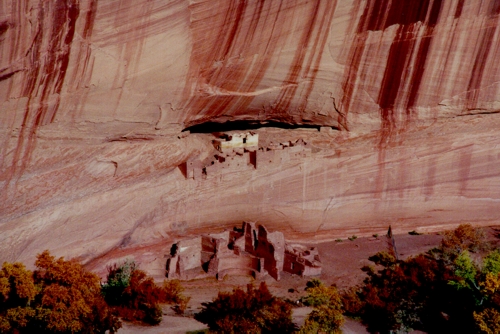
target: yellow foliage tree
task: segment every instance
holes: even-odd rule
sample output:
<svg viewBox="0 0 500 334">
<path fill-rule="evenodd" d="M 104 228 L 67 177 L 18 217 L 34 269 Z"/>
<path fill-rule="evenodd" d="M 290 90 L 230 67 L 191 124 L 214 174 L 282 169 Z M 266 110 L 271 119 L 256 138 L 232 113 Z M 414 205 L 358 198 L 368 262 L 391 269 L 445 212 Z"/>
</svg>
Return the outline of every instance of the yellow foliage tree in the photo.
<svg viewBox="0 0 500 334">
<path fill-rule="evenodd" d="M 345 320 L 343 314 L 342 299 L 335 286 L 327 287 L 325 286 L 317 280 L 315 280 L 313 286 L 307 289 L 308 294 L 304 301 L 307 304 L 314 307 L 313 311 L 308 316 L 305 321 L 304 325 L 301 329 L 300 333 L 314 333 L 323 332 L 336 334 L 341 332 L 341 327 L 344 323 Z"/>
<path fill-rule="evenodd" d="M 120 326 L 120 322 L 111 313 L 101 294 L 100 281 L 98 276 L 85 270 L 81 264 L 73 261 L 65 261 L 62 257 L 56 260 L 47 250 L 37 256 L 36 269 L 33 273 L 25 269 L 23 265 L 18 263 L 11 264 L 4 263 L 0 276 L 0 297 L 3 301 L 0 311 L 0 333 L 103 333 L 107 331 L 114 333 Z"/>
<path fill-rule="evenodd" d="M 32 272 L 26 269 L 24 265 L 20 263 L 4 263 L 0 272 L 0 333 L 7 333 L 12 331 L 16 328 L 22 329 L 27 327 L 30 318 L 34 317 L 36 311 L 32 308 L 28 306 L 34 300 L 37 293 L 33 280 Z"/>
<path fill-rule="evenodd" d="M 500 312 L 496 308 L 490 307 L 491 308 L 486 308 L 480 312 L 474 312 L 473 315 L 477 326 L 480 333 L 491 334 L 496 334 L 500 333 Z"/>
<path fill-rule="evenodd" d="M 487 246 L 486 237 L 484 232 L 482 229 L 474 227 L 470 224 L 460 224 L 455 230 L 445 231 L 443 234 L 443 238 L 441 242 L 440 248 L 443 254 L 444 258 L 453 262 L 462 252 L 467 251 L 475 252 L 476 251 Z"/>
<path fill-rule="evenodd" d="M 474 320 L 479 333 L 494 334 L 500 333 L 500 314 L 499 310 L 500 306 L 500 274 L 496 274 L 492 272 L 488 272 L 479 284 L 481 292 L 485 301 L 485 307 L 479 311 L 475 311 L 473 314 Z"/>
</svg>

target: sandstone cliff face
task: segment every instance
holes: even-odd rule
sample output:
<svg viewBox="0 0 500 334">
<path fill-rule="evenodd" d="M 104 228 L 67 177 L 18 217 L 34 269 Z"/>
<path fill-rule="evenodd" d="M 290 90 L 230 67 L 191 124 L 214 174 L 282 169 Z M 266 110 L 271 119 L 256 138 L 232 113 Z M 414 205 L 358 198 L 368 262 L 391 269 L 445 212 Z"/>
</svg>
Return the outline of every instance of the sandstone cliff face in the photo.
<svg viewBox="0 0 500 334">
<path fill-rule="evenodd" d="M 500 183 L 498 140 L 500 100 L 500 1 L 430 0 L 269 1 L 189 0 L 150 1 L 142 0 L 11 0 L 0 3 L 0 189 L 0 260 L 31 259 L 36 252 L 48 248 L 61 255 L 78 256 L 88 261 L 114 249 L 151 244 L 199 228 L 213 227 L 248 219 L 266 221 L 266 226 L 288 230 L 291 236 L 332 236 L 343 231 L 366 233 L 396 221 L 400 229 L 412 226 L 436 226 L 470 220 L 492 223 L 499 219 Z M 179 130 L 205 121 L 252 120 L 332 126 L 340 131 L 324 135 L 297 132 L 314 146 L 312 155 L 298 159 L 280 156 L 282 164 L 209 177 L 205 180 L 186 180 L 176 167 L 190 157 L 208 155 L 212 149 L 208 135 L 192 135 L 178 140 Z M 283 136 L 282 132 L 260 136 Z"/>
</svg>

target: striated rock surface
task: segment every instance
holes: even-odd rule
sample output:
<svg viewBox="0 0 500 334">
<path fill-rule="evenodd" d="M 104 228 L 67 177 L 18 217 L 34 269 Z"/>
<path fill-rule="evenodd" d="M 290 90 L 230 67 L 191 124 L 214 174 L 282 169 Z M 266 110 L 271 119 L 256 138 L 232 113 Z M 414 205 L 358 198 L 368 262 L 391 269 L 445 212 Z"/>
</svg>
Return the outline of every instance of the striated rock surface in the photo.
<svg viewBox="0 0 500 334">
<path fill-rule="evenodd" d="M 500 219 L 500 113 L 500 2 L 495 0 L 352 0 L 346 1 L 266 0 L 244 1 L 216 0 L 53 0 L 9 0 L 0 2 L 0 260 L 32 261 L 35 253 L 47 248 L 59 255 L 74 256 L 95 265 L 149 245 L 165 243 L 178 235 L 254 219 L 285 231 L 286 238 L 330 238 L 347 233 L 370 233 L 391 223 L 397 231 L 422 226 L 435 229 L 465 221 L 492 224 Z M 258 129 L 262 153 L 275 143 L 305 139 L 311 151 L 276 150 L 270 161 L 239 169 L 234 166 L 201 179 L 187 179 L 177 167 L 192 158 L 210 161 L 213 150 L 210 134 L 179 135 L 183 128 L 206 122 L 222 122 L 231 120 L 266 121 L 334 127 L 333 131 Z M 149 258 L 155 259 L 164 252 L 159 245 Z"/>
</svg>

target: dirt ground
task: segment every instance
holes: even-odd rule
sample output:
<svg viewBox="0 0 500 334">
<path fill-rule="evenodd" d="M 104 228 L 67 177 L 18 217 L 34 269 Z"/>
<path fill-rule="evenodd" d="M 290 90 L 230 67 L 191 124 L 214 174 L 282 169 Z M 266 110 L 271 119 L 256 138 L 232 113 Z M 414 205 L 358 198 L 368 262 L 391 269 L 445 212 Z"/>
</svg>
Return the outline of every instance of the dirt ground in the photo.
<svg viewBox="0 0 500 334">
<path fill-rule="evenodd" d="M 314 244 L 318 248 L 323 267 L 323 272 L 319 278 L 327 285 L 335 284 L 340 290 L 362 283 L 365 275 L 360 268 L 371 263 L 367 258 L 379 251 L 386 250 L 391 247 L 385 234 L 370 237 L 345 239 Z M 183 282 L 184 294 L 191 298 L 184 316 L 177 316 L 170 307 L 166 306 L 164 310 L 164 319 L 160 325 L 152 327 L 147 327 L 129 324 L 125 324 L 119 333 L 135 333 L 140 332 L 144 334 L 175 333 L 185 333 L 191 331 L 202 330 L 207 327 L 193 319 L 193 315 L 201 310 L 202 302 L 208 302 L 214 299 L 220 291 L 230 291 L 237 287 L 245 288 L 249 284 L 259 285 L 261 281 L 248 276 L 226 276 L 223 280 L 209 279 L 194 280 Z M 420 235 L 401 234 L 394 236 L 397 252 L 400 260 L 426 251 L 438 245 L 443 236 L 437 233 L 427 233 Z M 274 295 L 296 302 L 305 294 L 305 286 L 310 277 L 304 277 L 283 273 L 279 282 L 268 276 L 264 280 Z M 343 329 L 343 333 L 367 333 L 365 328 L 359 323 L 348 318 Z M 294 322 L 298 325 L 302 325 L 311 308 L 305 307 L 296 307 L 293 313 Z M 495 227 L 484 228 L 490 240 L 498 240 L 499 228 Z"/>
</svg>

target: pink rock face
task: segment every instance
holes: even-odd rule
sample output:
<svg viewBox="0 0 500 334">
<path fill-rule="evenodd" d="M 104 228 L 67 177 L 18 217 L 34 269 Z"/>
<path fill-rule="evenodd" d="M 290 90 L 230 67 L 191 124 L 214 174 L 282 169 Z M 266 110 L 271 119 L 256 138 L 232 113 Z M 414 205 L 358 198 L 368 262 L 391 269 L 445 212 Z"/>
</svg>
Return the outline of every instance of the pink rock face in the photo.
<svg viewBox="0 0 500 334">
<path fill-rule="evenodd" d="M 243 220 L 257 220 L 274 229 L 284 230 L 286 238 L 330 238 L 347 233 L 370 233 L 391 223 L 396 232 L 421 226 L 436 229 L 467 221 L 491 225 L 500 218 L 499 126 L 500 94 L 500 5 L 498 1 L 430 0 L 316 1 L 144 0 L 10 0 L 0 3 L 0 260 L 33 262 L 34 254 L 43 250 L 88 261 L 117 258 L 118 251 L 163 243 L 175 236 L 222 225 L 231 226 Z M 285 147 L 281 152 L 256 154 L 257 168 L 231 169 L 206 175 L 206 179 L 187 179 L 177 167 L 188 161 L 210 161 L 213 148 L 210 135 L 196 134 L 178 136 L 182 128 L 209 121 L 221 122 L 231 120 L 276 121 L 287 123 L 331 126 L 340 131 L 315 133 L 303 130 L 258 129 L 261 152 L 278 142 L 306 140 L 311 151 L 294 153 Z"/>
</svg>

